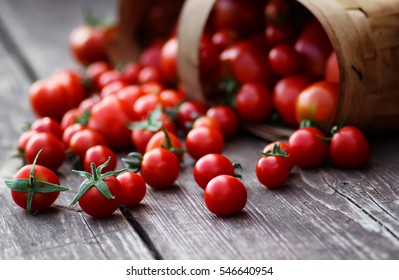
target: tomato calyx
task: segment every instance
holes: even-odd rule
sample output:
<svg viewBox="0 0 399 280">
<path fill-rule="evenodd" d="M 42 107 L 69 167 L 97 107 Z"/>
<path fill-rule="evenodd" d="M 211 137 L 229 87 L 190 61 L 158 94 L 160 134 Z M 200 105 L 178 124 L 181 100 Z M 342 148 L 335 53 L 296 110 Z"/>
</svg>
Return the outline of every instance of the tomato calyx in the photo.
<svg viewBox="0 0 399 280">
<path fill-rule="evenodd" d="M 281 150 L 280 143 L 281 142 L 276 142 L 276 143 L 273 147 L 273 149 L 262 153 L 263 156 L 276 156 L 284 158 L 288 158 L 289 157 L 289 153 L 288 155 L 287 150 Z"/>
<path fill-rule="evenodd" d="M 119 170 L 106 172 L 107 173 L 102 173 L 102 171 L 109 163 L 111 159 L 110 156 L 106 162 L 97 167 L 93 161 L 90 166 L 91 168 L 91 173 L 85 171 L 77 170 L 72 170 L 72 172 L 83 177 L 87 179 L 81 186 L 78 192 L 69 206 L 72 206 L 78 202 L 87 191 L 89 189 L 92 187 L 96 187 L 106 198 L 110 200 L 115 198 L 111 193 L 107 185 L 103 180 L 113 175 L 115 177 L 124 172 L 128 170 L 125 168 Z"/>
<path fill-rule="evenodd" d="M 32 212 L 32 204 L 33 198 L 35 193 L 45 193 L 65 191 L 69 189 L 65 186 L 61 186 L 47 182 L 36 179 L 35 174 L 35 168 L 40 154 L 42 151 L 41 149 L 37 154 L 32 164 L 29 176 L 29 179 L 23 178 L 16 179 L 10 180 L 4 180 L 7 187 L 14 191 L 21 192 L 27 192 L 28 194 L 27 205 L 27 209 L 29 213 L 35 215 L 38 211 Z"/>
<path fill-rule="evenodd" d="M 128 170 L 129 170 L 136 173 L 140 171 L 140 168 L 143 156 L 140 153 L 136 152 L 132 152 L 128 154 L 128 158 L 122 158 L 122 162 L 126 164 L 128 166 Z"/>
<path fill-rule="evenodd" d="M 163 124 L 161 120 L 162 112 L 162 106 L 158 105 L 155 110 L 151 112 L 146 120 L 134 122 L 128 124 L 128 128 L 132 130 L 136 130 L 143 129 L 148 130 L 154 132 L 159 131 L 162 127 Z"/>
<path fill-rule="evenodd" d="M 161 145 L 161 149 L 162 148 L 169 150 L 175 154 L 176 155 L 182 154 L 186 151 L 184 150 L 185 149 L 179 148 L 174 147 L 168 132 L 164 126 L 163 124 L 162 129 L 162 130 L 165 136 L 165 139 L 166 143 Z"/>
<path fill-rule="evenodd" d="M 239 178 L 237 179 L 242 179 L 242 177 L 241 173 L 243 169 L 241 164 L 237 162 L 233 162 L 232 164 L 234 169 L 234 177 Z"/>
</svg>

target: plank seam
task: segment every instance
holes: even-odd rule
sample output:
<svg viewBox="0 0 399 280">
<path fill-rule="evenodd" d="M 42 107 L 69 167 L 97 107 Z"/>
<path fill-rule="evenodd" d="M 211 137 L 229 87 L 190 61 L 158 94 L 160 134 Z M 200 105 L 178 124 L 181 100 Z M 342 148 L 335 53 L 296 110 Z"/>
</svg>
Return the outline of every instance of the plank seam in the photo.
<svg viewBox="0 0 399 280">
<path fill-rule="evenodd" d="M 0 37 L 3 38 L 2 43 L 5 49 L 10 55 L 21 67 L 23 72 L 28 78 L 32 82 L 37 80 L 38 78 L 33 69 L 30 65 L 11 35 L 8 31 L 4 22 L 0 16 Z"/>
<path fill-rule="evenodd" d="M 133 216 L 131 212 L 129 211 L 127 207 L 121 205 L 120 210 L 125 217 L 129 223 L 137 233 L 147 248 L 153 256 L 155 260 L 163 260 L 163 258 L 151 240 L 148 234 L 141 225 Z"/>
</svg>

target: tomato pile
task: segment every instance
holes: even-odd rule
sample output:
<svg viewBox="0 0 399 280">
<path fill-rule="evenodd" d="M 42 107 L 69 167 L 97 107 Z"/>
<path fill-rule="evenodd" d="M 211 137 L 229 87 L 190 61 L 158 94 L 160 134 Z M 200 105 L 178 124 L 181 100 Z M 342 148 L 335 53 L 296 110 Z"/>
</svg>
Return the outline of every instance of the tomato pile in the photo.
<svg viewBox="0 0 399 280">
<path fill-rule="evenodd" d="M 175 32 L 165 41 L 154 39 L 154 43 L 145 47 L 137 61 L 130 61 L 122 65 L 113 65 L 104 46 L 117 31 L 114 26 L 81 24 L 72 31 L 69 38 L 71 53 L 83 71 L 63 69 L 32 84 L 29 90 L 29 102 L 37 118 L 18 140 L 18 152 L 27 164 L 7 183 L 17 204 L 33 212 L 49 207 L 66 187 L 56 187 L 60 181 L 55 173 L 65 161 L 73 158 L 77 170 L 72 171 L 85 178 L 71 204 L 79 203 L 83 211 L 94 217 L 110 216 L 120 205 L 130 206 L 140 203 L 146 193 L 146 186 L 157 189 L 164 189 L 173 185 L 179 176 L 185 152 L 194 160 L 193 177 L 204 193 L 204 202 L 208 210 L 218 216 L 232 215 L 241 211 L 247 203 L 247 189 L 238 172 L 241 167 L 223 155 L 225 144 L 238 135 L 241 127 L 247 123 L 275 122 L 294 128 L 287 142 L 270 143 L 261 151 L 255 172 L 259 182 L 267 188 L 274 188 L 284 185 L 294 167 L 303 168 L 319 167 L 329 159 L 338 167 L 355 168 L 367 163 L 370 152 L 369 144 L 360 130 L 353 126 L 337 125 L 331 131 L 327 130 L 334 115 L 338 99 L 339 75 L 337 59 L 327 35 L 318 21 L 295 0 L 218 0 L 213 9 L 201 40 L 199 55 L 201 79 L 208 104 L 187 99 L 184 86 L 179 82 L 176 63 L 178 44 Z M 127 152 L 121 160 L 127 167 L 117 171 L 117 153 Z M 52 198 L 39 205 L 40 197 L 53 192 Z"/>
</svg>

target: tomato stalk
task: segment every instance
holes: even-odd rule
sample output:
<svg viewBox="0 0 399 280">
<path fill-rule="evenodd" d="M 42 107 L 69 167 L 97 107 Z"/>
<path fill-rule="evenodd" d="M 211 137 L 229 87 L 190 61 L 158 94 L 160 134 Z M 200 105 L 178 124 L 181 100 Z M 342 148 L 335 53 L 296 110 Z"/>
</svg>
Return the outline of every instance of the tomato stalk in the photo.
<svg viewBox="0 0 399 280">
<path fill-rule="evenodd" d="M 234 177 L 239 178 L 237 179 L 242 179 L 242 174 L 241 176 L 242 168 L 241 164 L 237 162 L 233 162 L 232 164 L 234 168 Z"/>
<path fill-rule="evenodd" d="M 37 154 L 32 165 L 30 171 L 29 179 L 23 178 L 11 180 L 5 180 L 6 186 L 15 191 L 22 192 L 28 192 L 27 207 L 28 212 L 35 215 L 38 211 L 32 212 L 32 203 L 35 193 L 45 193 L 65 191 L 69 189 L 66 187 L 39 180 L 36 180 L 35 173 L 35 169 L 39 156 L 42 151 L 42 148 Z"/>
<path fill-rule="evenodd" d="M 133 153 L 129 153 L 128 156 L 130 158 L 122 158 L 122 162 L 123 162 L 128 165 L 128 169 L 136 173 L 140 171 L 140 168 L 142 160 L 142 156 L 140 153 L 136 152 L 131 152 Z"/>
<path fill-rule="evenodd" d="M 86 178 L 86 180 L 81 186 L 78 192 L 69 206 L 72 206 L 78 202 L 81 198 L 91 187 L 95 187 L 108 199 L 116 199 L 111 193 L 107 185 L 104 181 L 107 177 L 114 176 L 115 177 L 124 172 L 128 170 L 125 168 L 115 171 L 110 171 L 102 174 L 102 170 L 110 163 L 111 157 L 109 157 L 107 161 L 100 166 L 96 167 L 95 163 L 92 162 L 90 166 L 91 166 L 92 173 L 84 171 L 76 170 L 71 171 L 76 174 Z"/>
<path fill-rule="evenodd" d="M 165 136 L 165 138 L 166 144 L 160 146 L 163 148 L 169 150 L 175 154 L 176 155 L 184 153 L 186 151 L 183 149 L 174 147 L 173 145 L 170 137 L 169 134 L 163 124 L 162 126 L 162 130 Z"/>
<path fill-rule="evenodd" d="M 160 130 L 163 124 L 161 120 L 160 119 L 162 115 L 162 106 L 158 105 L 154 111 L 150 113 L 147 119 L 142 121 L 133 122 L 129 124 L 128 123 L 128 128 L 132 130 L 144 129 L 147 130 L 154 132 Z"/>
<path fill-rule="evenodd" d="M 273 149 L 266 152 L 264 153 L 263 151 L 262 155 L 267 156 L 276 156 L 284 158 L 288 158 L 289 156 L 287 152 L 287 150 L 281 150 L 280 143 L 281 142 L 276 142 L 276 143 L 273 147 Z"/>
</svg>

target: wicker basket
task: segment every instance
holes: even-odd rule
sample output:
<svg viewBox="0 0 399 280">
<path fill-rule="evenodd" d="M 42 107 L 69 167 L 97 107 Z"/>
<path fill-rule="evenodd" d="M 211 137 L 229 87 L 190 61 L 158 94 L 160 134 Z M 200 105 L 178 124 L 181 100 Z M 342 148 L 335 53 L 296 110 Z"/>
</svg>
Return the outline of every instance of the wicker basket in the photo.
<svg viewBox="0 0 399 280">
<path fill-rule="evenodd" d="M 355 125 L 370 133 L 379 133 L 399 129 L 399 0 L 331 0 L 327 1 L 313 0 L 297 0 L 309 10 L 320 22 L 326 31 L 329 37 L 338 59 L 340 75 L 340 92 L 337 110 L 332 123 L 338 123 L 343 117 L 348 117 L 348 123 Z M 199 79 L 198 56 L 199 42 L 206 22 L 216 0 L 186 0 L 180 15 L 178 30 L 179 47 L 178 60 L 179 75 L 189 94 L 189 98 L 206 102 Z M 269 140 L 287 137 L 291 130 L 263 125 L 257 125 L 248 127 L 252 132 Z"/>
</svg>

